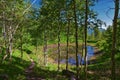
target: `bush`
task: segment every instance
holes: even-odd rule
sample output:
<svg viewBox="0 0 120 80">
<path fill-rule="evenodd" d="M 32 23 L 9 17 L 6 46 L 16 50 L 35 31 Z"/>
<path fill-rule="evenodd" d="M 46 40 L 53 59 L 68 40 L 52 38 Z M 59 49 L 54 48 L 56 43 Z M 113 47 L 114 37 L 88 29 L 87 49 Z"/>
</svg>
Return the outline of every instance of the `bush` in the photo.
<svg viewBox="0 0 120 80">
<path fill-rule="evenodd" d="M 17 79 L 18 80 L 26 80 L 26 77 L 24 75 L 18 74 Z"/>
<path fill-rule="evenodd" d="M 23 52 L 24 50 L 27 54 L 31 54 L 34 48 L 35 47 L 29 44 L 23 44 Z"/>
<path fill-rule="evenodd" d="M 97 42 L 96 45 L 98 47 L 101 49 L 105 49 L 103 48 L 107 47 L 107 44 L 105 40 L 101 40 Z"/>
</svg>

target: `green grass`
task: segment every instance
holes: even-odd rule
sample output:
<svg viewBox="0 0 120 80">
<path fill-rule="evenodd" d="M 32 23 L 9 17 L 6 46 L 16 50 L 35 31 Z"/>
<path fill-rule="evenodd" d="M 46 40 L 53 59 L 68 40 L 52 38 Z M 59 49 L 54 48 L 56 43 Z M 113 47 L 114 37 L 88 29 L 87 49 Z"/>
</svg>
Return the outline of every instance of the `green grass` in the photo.
<svg viewBox="0 0 120 80">
<path fill-rule="evenodd" d="M 6 58 L 6 60 L 1 63 L 0 64 L 0 75 L 7 75 L 9 79 L 10 80 L 25 80 L 25 69 L 30 65 L 30 61 L 29 60 L 26 56 L 27 55 L 25 52 L 23 58 L 21 59 L 20 55 L 20 51 L 19 50 L 15 50 L 12 57 L 12 59 L 10 62 L 8 58 Z M 1 59 L 3 57 L 1 56 L 0 56 Z"/>
<path fill-rule="evenodd" d="M 57 64 L 50 61 L 51 60 L 52 60 L 50 56 L 48 56 L 48 61 L 47 66 L 44 66 L 44 57 L 43 48 L 41 45 L 39 48 L 38 46 L 38 50 L 36 53 L 36 50 L 32 50 L 32 54 L 28 54 L 24 52 L 23 58 L 21 60 L 21 55 L 19 50 L 15 50 L 12 57 L 12 61 L 10 62 L 9 63 L 9 59 L 5 59 L 7 60 L 5 61 L 1 64 L 0 65 L 0 75 L 3 74 L 4 74 L 8 75 L 9 79 L 10 80 L 25 80 L 25 75 L 26 77 L 24 70 L 25 72 L 25 70 L 30 64 L 31 63 L 29 58 L 27 57 L 29 56 L 35 61 L 36 65 L 34 69 L 34 75 L 37 76 L 42 77 L 40 78 L 45 78 L 47 80 L 69 80 L 64 76 L 63 76 L 61 72 L 64 68 L 65 70 L 65 64 L 61 64 L 60 66 L 60 70 L 58 73 L 57 68 Z M 88 73 L 88 80 L 110 80 L 111 76 L 110 75 L 111 64 L 110 59 L 110 54 L 108 53 L 104 53 L 103 55 L 97 58 L 94 64 L 88 65 L 88 71 L 92 73 Z M 117 71 L 120 71 L 120 55 L 119 53 L 115 55 L 116 63 L 116 70 L 118 73 L 116 74 L 117 78 L 116 80 L 120 80 L 120 72 Z M 69 70 L 70 70 L 76 73 L 76 66 L 73 66 L 69 65 Z M 81 80 L 84 80 L 85 76 L 84 78 L 84 72 L 82 68 L 82 72 L 78 75 L 80 75 Z M 93 44 L 94 46 L 94 43 L 90 43 L 88 44 Z M 0 56 L 1 58 L 2 56 L 2 55 Z M 74 46 L 73 47 L 75 50 Z M 64 48 L 63 50 L 65 50 Z"/>
<path fill-rule="evenodd" d="M 9 59 L 7 59 L 2 63 L 0 65 L 0 75 L 7 75 L 9 79 L 10 80 L 26 80 L 25 70 L 31 63 L 29 58 L 27 57 L 29 56 L 35 61 L 36 65 L 34 69 L 34 76 L 39 76 L 37 77 L 45 78 L 47 80 L 67 80 L 67 78 L 66 78 L 63 76 L 62 76 L 60 72 L 57 72 L 57 66 L 55 63 L 54 65 L 50 63 L 49 62 L 47 66 L 44 66 L 43 63 L 43 55 L 42 51 L 40 50 L 37 52 L 41 51 L 39 54 L 35 54 L 34 52 L 34 49 L 33 52 L 34 54 L 27 54 L 24 52 L 23 58 L 19 57 L 22 55 L 20 55 L 20 51 L 19 50 L 15 50 L 12 57 L 12 61 L 9 61 Z M 1 77 L 0 80 L 2 80 Z M 40 58 L 42 59 L 39 59 Z"/>
<path fill-rule="evenodd" d="M 29 66 L 30 62 L 29 61 L 21 60 L 20 58 L 16 57 L 14 57 L 13 55 L 12 60 L 11 62 L 7 61 L 5 61 L 1 64 L 0 65 L 0 75 L 4 74 L 8 75 L 9 80 L 21 80 L 21 78 L 24 80 L 25 79 L 25 75 L 24 72 L 26 67 Z"/>
<path fill-rule="evenodd" d="M 91 80 L 111 80 L 111 62 L 110 55 L 107 54 L 109 53 L 104 53 L 103 55 L 96 60 L 96 63 L 88 66 L 88 70 L 94 72 L 94 74 L 89 74 L 89 77 L 94 79 L 89 79 Z M 120 61 L 119 63 L 120 59 L 120 54 L 116 54 L 115 58 L 116 64 L 116 73 L 117 71 L 116 76 L 116 80 L 120 80 Z"/>
</svg>

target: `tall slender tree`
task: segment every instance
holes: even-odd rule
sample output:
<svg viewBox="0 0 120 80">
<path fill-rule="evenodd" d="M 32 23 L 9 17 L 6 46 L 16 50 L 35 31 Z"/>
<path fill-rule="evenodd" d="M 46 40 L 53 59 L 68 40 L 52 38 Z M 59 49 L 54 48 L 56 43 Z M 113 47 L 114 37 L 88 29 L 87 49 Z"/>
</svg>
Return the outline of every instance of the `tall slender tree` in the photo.
<svg viewBox="0 0 120 80">
<path fill-rule="evenodd" d="M 70 18 L 66 19 L 68 20 L 67 31 L 67 39 L 66 43 L 67 41 L 67 45 L 66 56 L 66 70 L 68 70 L 68 60 L 69 48 L 69 37 L 70 25 Z"/>
<path fill-rule="evenodd" d="M 115 72 L 115 60 L 116 46 L 116 38 L 117 26 L 117 22 L 119 10 L 119 3 L 120 1 L 119 0 L 115 0 L 115 10 L 113 22 L 113 28 L 112 41 L 112 47 L 111 60 L 111 80 L 116 80 L 116 78 L 115 75 L 116 77 Z"/>
<path fill-rule="evenodd" d="M 8 56 L 11 61 L 12 55 L 13 52 L 12 52 L 14 45 L 13 47 L 14 41 L 12 41 L 16 39 L 14 39 L 16 34 L 18 33 L 16 32 L 18 28 L 22 22 L 23 19 L 26 19 L 26 17 L 24 17 L 25 13 L 28 11 L 31 6 L 31 4 L 29 7 L 24 5 L 28 3 L 24 3 L 24 1 L 14 1 L 16 0 L 5 1 L 1 0 L 3 1 L 0 1 L 1 2 L 3 3 L 2 7 L 3 7 L 1 11 L 3 11 L 4 15 L 3 17 L 2 15 L 2 18 L 5 22 L 5 28 L 4 26 L 5 30 L 4 28 L 5 33 L 6 41 L 5 39 L 6 43 L 6 46 L 5 47 L 7 52 L 6 53 L 4 57 L 3 56 L 3 60 L 7 58 Z"/>
<path fill-rule="evenodd" d="M 60 69 L 60 59 L 61 61 L 60 56 L 60 25 L 58 25 L 58 72 Z"/>
<path fill-rule="evenodd" d="M 76 76 L 77 80 L 79 79 L 79 69 L 78 56 L 78 26 L 77 21 L 76 8 L 76 0 L 73 0 L 74 10 L 74 15 L 75 27 L 75 39 L 76 51 L 75 49 L 76 53 L 76 69 L 77 73 Z"/>
<path fill-rule="evenodd" d="M 85 64 L 85 70 L 84 68 L 85 72 L 84 70 L 85 74 L 85 80 L 87 80 L 87 31 L 88 21 L 87 23 L 88 17 L 88 0 L 85 0 L 85 6 L 86 4 L 85 9 L 85 24 L 84 31 L 85 37 L 84 35 L 85 39 L 84 38 L 85 42 L 85 60 L 84 58 Z"/>
<path fill-rule="evenodd" d="M 47 61 L 47 28 L 45 26 L 44 31 L 44 64 L 46 67 Z"/>
</svg>

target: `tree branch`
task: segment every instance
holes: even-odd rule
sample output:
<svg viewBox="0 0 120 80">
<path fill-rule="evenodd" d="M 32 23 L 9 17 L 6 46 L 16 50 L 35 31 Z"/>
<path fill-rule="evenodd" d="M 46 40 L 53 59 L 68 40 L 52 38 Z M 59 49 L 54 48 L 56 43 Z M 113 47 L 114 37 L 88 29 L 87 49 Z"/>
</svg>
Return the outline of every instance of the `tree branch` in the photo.
<svg viewBox="0 0 120 80">
<path fill-rule="evenodd" d="M 22 18 L 25 14 L 31 7 L 37 0 L 35 0 L 31 3 L 32 4 L 27 7 L 29 8 L 27 8 L 23 11 Z M 13 36 L 14 35 L 19 26 L 23 21 L 22 19 L 16 26 L 16 27 L 13 32 Z"/>
</svg>

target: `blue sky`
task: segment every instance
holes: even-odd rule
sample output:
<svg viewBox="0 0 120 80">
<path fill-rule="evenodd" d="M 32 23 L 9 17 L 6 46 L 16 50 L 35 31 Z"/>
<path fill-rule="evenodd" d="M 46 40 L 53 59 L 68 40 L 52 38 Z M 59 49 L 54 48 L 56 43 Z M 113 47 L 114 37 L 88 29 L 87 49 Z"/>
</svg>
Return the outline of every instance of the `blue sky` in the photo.
<svg viewBox="0 0 120 80">
<path fill-rule="evenodd" d="M 107 25 L 112 25 L 112 22 L 114 13 L 114 9 L 110 9 L 110 8 L 114 8 L 114 4 L 113 0 L 98 0 L 98 3 L 97 1 L 95 5 L 92 9 L 98 13 L 98 18 L 105 22 L 106 22 Z"/>
<path fill-rule="evenodd" d="M 42 0 L 36 0 L 35 5 L 34 3 L 34 7 L 36 7 L 36 8 L 40 7 L 40 6 L 42 2 Z M 34 0 L 31 0 L 32 3 Z"/>
<path fill-rule="evenodd" d="M 107 25 L 112 25 L 112 21 L 114 13 L 114 9 L 110 9 L 110 8 L 114 8 L 114 4 L 113 0 L 97 0 L 99 1 L 94 4 L 96 5 L 91 8 L 98 13 L 98 18 L 105 22 L 106 22 Z M 36 4 L 33 6 L 39 7 L 39 4 L 43 1 L 41 0 L 36 0 Z M 33 1 L 35 0 L 30 0 Z"/>
</svg>

